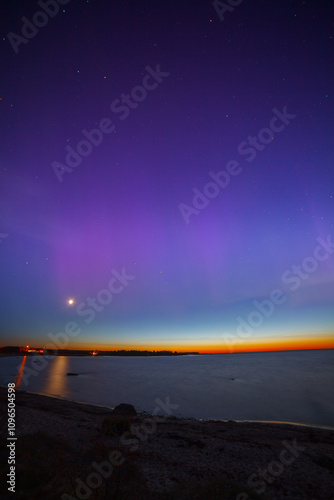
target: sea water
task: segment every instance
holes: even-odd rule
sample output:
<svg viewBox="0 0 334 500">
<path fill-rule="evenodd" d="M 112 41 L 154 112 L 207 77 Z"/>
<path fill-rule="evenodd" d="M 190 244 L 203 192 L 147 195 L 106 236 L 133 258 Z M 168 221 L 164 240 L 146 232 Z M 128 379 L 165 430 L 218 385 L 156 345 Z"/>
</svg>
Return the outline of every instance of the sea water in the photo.
<svg viewBox="0 0 334 500">
<path fill-rule="evenodd" d="M 334 426 L 334 350 L 310 350 L 306 351 L 296 351 L 180 356 L 146 357 L 63 356 L 45 357 L 36 356 L 0 358 L 0 382 L 3 386 L 16 380 L 18 389 L 75 401 L 113 407 L 120 403 L 130 403 L 139 411 L 152 412 L 157 406 L 157 401 L 167 405 L 169 415 L 209 419 L 282 421 L 317 425 Z M 69 371 L 78 376 L 68 376 Z"/>
</svg>

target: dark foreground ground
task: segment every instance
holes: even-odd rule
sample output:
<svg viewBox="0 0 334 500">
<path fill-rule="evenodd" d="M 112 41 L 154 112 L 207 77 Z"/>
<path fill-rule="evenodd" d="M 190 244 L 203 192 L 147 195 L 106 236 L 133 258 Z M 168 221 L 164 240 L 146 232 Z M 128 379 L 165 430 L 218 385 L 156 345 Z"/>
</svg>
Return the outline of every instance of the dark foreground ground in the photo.
<svg viewBox="0 0 334 500">
<path fill-rule="evenodd" d="M 0 471 L 1 475 L 0 497 L 24 500 L 68 499 L 159 500 L 222 499 L 231 500 L 280 499 L 303 500 L 334 500 L 334 431 L 309 427 L 280 424 L 204 421 L 158 416 L 140 415 L 133 417 L 113 415 L 110 409 L 56 399 L 17 391 L 16 396 L 16 484 L 15 493 L 8 492 L 7 475 L 9 471 L 7 440 L 7 390 L 0 387 L 1 433 Z"/>
</svg>

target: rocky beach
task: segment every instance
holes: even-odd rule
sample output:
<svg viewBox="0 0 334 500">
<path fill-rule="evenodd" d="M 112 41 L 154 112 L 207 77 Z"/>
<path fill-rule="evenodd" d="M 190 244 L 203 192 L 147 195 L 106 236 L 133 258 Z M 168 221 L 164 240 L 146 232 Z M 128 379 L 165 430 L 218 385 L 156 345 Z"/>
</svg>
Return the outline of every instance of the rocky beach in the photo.
<svg viewBox="0 0 334 500">
<path fill-rule="evenodd" d="M 9 492 L 5 480 L 1 484 L 1 497 L 23 499 L 129 499 L 227 499 L 240 500 L 257 499 L 326 500 L 334 498 L 334 429 L 283 423 L 247 422 L 185 419 L 168 416 L 168 402 L 156 416 L 138 412 L 130 405 L 122 405 L 114 409 L 68 401 L 16 390 L 16 494 Z M 7 436 L 6 389 L 1 388 L 1 474 L 4 479 L 8 471 L 6 440 Z"/>
</svg>

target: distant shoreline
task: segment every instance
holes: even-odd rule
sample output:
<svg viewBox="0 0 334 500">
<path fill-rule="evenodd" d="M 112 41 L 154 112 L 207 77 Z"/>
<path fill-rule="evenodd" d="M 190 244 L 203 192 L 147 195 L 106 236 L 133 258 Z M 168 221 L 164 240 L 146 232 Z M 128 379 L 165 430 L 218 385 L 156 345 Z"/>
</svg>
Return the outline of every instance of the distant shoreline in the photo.
<svg viewBox="0 0 334 500">
<path fill-rule="evenodd" d="M 158 357 L 167 356 L 169 357 L 184 356 L 225 355 L 242 354 L 249 354 L 291 352 L 324 351 L 333 351 L 333 348 L 292 349 L 273 350 L 265 351 L 251 351 L 229 352 L 188 352 L 166 351 L 127 350 L 99 351 L 95 354 L 90 350 L 71 350 L 67 349 L 49 350 L 46 352 L 41 352 L 44 350 L 37 348 L 32 352 L 23 351 L 18 347 L 14 347 L 18 350 L 10 350 L 13 346 L 7 346 L 5 347 L 0 347 L 0 357 L 35 356 L 41 356 L 45 355 L 52 356 L 67 356 L 90 357 Z"/>
<path fill-rule="evenodd" d="M 202 355 L 198 352 L 188 352 L 166 351 L 130 350 L 111 350 L 105 351 L 77 350 L 64 349 L 48 350 L 43 351 L 41 348 L 32 348 L 26 351 L 19 347 L 8 346 L 0 348 L 0 357 L 9 356 L 29 356 L 44 355 L 67 356 L 89 356 L 87 357 L 96 356 L 111 356 L 115 357 L 130 356 L 134 357 L 138 356 L 147 357 L 170 356 Z"/>
</svg>

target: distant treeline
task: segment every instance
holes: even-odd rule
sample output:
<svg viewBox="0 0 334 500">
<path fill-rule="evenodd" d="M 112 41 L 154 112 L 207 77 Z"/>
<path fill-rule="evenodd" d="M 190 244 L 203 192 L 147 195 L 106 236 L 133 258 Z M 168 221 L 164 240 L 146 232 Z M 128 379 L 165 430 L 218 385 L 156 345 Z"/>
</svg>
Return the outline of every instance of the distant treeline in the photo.
<svg viewBox="0 0 334 500">
<path fill-rule="evenodd" d="M 164 350 L 160 351 L 138 350 L 110 350 L 108 351 L 94 351 L 94 356 L 169 356 L 192 355 L 199 355 L 199 352 L 181 352 Z M 77 350 L 60 349 L 56 350 L 47 350 L 47 354 L 51 354 L 65 356 L 89 356 L 93 355 L 93 351 L 83 350 Z M 23 350 L 18 346 L 6 346 L 0 348 L 0 354 L 32 355 L 42 355 L 42 353 L 34 352 L 27 352 Z M 32 350 L 39 351 L 41 348 L 29 348 Z"/>
<path fill-rule="evenodd" d="M 10 353 L 16 354 L 20 354 L 20 347 L 18 346 L 7 346 L 3 347 L 0 347 L 0 353 L 3 354 L 12 354 Z"/>
<path fill-rule="evenodd" d="M 97 355 L 102 356 L 168 356 L 189 355 L 199 355 L 199 352 L 182 352 L 163 350 L 164 351 L 132 350 L 116 350 L 112 351 L 99 351 Z"/>
</svg>

